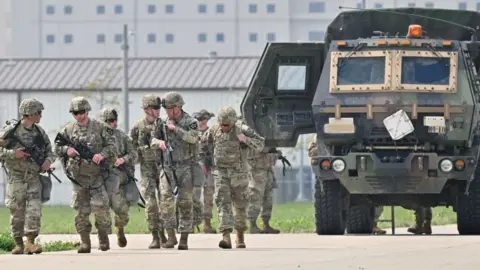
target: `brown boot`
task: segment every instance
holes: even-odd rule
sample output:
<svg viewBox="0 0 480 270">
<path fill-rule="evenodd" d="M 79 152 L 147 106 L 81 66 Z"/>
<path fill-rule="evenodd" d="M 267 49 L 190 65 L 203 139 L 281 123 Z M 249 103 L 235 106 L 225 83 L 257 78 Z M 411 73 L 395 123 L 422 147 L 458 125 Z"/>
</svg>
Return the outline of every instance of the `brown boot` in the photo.
<svg viewBox="0 0 480 270">
<path fill-rule="evenodd" d="M 253 234 L 258 234 L 262 232 L 260 228 L 257 226 L 256 221 L 250 221 L 250 233 Z"/>
<path fill-rule="evenodd" d="M 176 237 L 175 230 L 173 229 L 166 229 L 168 237 L 167 241 L 164 246 L 164 248 L 169 248 L 167 249 L 174 248 L 174 246 L 178 244 L 177 238 Z"/>
<path fill-rule="evenodd" d="M 99 249 L 102 251 L 106 251 L 110 249 L 109 244 L 109 240 L 108 235 L 105 231 L 101 230 L 98 230 L 98 235 L 99 245 Z"/>
<path fill-rule="evenodd" d="M 236 248 L 246 248 L 246 245 L 244 239 L 244 232 L 237 231 L 236 236 Z"/>
<path fill-rule="evenodd" d="M 211 220 L 209 219 L 204 219 L 203 233 L 210 234 L 216 234 L 216 230 L 212 227 L 211 222 Z"/>
<path fill-rule="evenodd" d="M 159 231 L 157 230 L 152 230 L 151 235 L 152 233 L 152 241 L 148 247 L 150 249 L 159 249 L 161 245 L 160 242 Z"/>
<path fill-rule="evenodd" d="M 91 248 L 90 233 L 88 232 L 82 232 L 81 234 L 80 232 L 81 242 L 79 249 L 78 248 L 77 253 L 91 253 Z"/>
<path fill-rule="evenodd" d="M 122 248 L 127 246 L 127 240 L 124 232 L 124 228 L 122 227 L 117 227 L 117 245 Z"/>
<path fill-rule="evenodd" d="M 26 245 L 24 249 L 24 253 L 27 254 L 40 254 L 42 251 L 42 249 L 40 245 L 35 244 L 35 241 L 36 235 L 27 235 L 27 241 Z"/>
<path fill-rule="evenodd" d="M 409 227 L 407 231 L 416 235 L 420 235 L 423 234 L 424 230 L 424 226 L 423 226 L 424 224 L 417 221 L 414 227 Z"/>
<path fill-rule="evenodd" d="M 161 229 L 159 232 L 160 240 L 161 247 L 165 248 L 165 244 L 167 243 L 167 238 L 165 234 L 165 229 Z"/>
<path fill-rule="evenodd" d="M 16 255 L 25 253 L 24 252 L 24 246 L 23 237 L 15 237 L 15 239 L 14 239 L 16 244 L 14 248 L 12 249 L 11 253 Z"/>
<path fill-rule="evenodd" d="M 261 233 L 272 234 L 278 234 L 281 232 L 277 229 L 275 229 L 270 226 L 269 221 L 270 220 L 263 220 L 263 227 L 261 231 Z"/>
<path fill-rule="evenodd" d="M 188 235 L 190 234 L 186 233 L 181 233 L 180 242 L 178 246 L 178 250 L 188 250 Z"/>
<path fill-rule="evenodd" d="M 230 231 L 225 231 L 221 234 L 223 234 L 223 238 L 219 243 L 219 247 L 225 249 L 231 249 L 232 247 L 230 235 Z"/>
<path fill-rule="evenodd" d="M 374 234 L 382 235 L 386 234 L 386 231 L 382 229 L 381 229 L 378 227 L 377 222 L 375 222 L 372 232 Z"/>
<path fill-rule="evenodd" d="M 430 235 L 432 234 L 431 221 L 426 221 L 424 224 L 424 232 L 426 235 Z"/>
</svg>

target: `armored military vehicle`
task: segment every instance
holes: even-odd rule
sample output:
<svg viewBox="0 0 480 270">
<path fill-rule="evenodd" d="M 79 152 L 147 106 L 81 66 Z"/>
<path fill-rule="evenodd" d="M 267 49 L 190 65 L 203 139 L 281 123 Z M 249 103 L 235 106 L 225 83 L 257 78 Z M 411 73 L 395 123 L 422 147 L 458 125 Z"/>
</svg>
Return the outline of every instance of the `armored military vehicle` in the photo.
<svg viewBox="0 0 480 270">
<path fill-rule="evenodd" d="M 266 138 L 266 145 L 270 147 L 294 147 L 300 134 L 316 133 L 319 145 L 318 162 L 320 176 L 316 186 L 315 213 L 317 234 L 372 233 L 375 207 L 391 205 L 414 209 L 421 207 L 451 206 L 457 215 L 458 230 L 460 234 L 480 234 L 480 172 L 477 168 L 479 149 L 480 84 L 477 75 L 480 64 L 479 43 L 476 30 L 480 25 L 480 13 L 470 11 L 412 8 L 392 9 L 342 11 L 328 26 L 324 42 L 267 43 L 240 108 L 246 122 Z"/>
</svg>

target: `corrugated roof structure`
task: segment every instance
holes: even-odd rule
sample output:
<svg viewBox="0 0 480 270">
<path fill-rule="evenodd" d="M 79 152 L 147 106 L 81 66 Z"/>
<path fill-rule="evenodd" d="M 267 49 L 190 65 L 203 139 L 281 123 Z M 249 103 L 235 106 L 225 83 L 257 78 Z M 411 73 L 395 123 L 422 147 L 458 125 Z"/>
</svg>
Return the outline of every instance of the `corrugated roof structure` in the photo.
<svg viewBox="0 0 480 270">
<path fill-rule="evenodd" d="M 129 90 L 171 89 L 243 89 L 247 88 L 255 70 L 259 57 L 217 57 L 211 58 L 204 57 L 200 58 L 129 58 Z M 0 91 L 31 90 L 55 90 L 59 91 L 66 90 L 70 91 L 91 88 L 110 90 L 118 90 L 122 88 L 123 82 L 122 58 L 68 58 L 54 59 L 40 58 L 38 59 L 0 59 Z"/>
</svg>

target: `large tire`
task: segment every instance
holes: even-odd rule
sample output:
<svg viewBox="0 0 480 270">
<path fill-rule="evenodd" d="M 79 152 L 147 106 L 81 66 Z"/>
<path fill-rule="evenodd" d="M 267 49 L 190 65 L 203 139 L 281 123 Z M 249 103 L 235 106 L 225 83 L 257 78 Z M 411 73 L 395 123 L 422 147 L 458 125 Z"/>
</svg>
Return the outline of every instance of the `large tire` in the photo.
<svg viewBox="0 0 480 270">
<path fill-rule="evenodd" d="M 463 192 L 457 195 L 457 229 L 460 235 L 480 235 L 480 174 L 477 169 L 474 181 L 470 185 L 469 191 L 469 195 L 467 197 Z"/>
<path fill-rule="evenodd" d="M 374 218 L 374 208 L 369 206 L 361 205 L 353 206 L 349 209 L 347 216 L 347 233 L 352 234 L 373 234 Z"/>
<path fill-rule="evenodd" d="M 318 181 L 315 186 L 315 213 L 316 233 L 320 235 L 343 235 L 345 231 L 345 224 L 343 214 L 343 200 L 342 187 L 339 181 L 331 180 L 323 181 L 324 193 L 322 197 L 320 185 Z"/>
</svg>

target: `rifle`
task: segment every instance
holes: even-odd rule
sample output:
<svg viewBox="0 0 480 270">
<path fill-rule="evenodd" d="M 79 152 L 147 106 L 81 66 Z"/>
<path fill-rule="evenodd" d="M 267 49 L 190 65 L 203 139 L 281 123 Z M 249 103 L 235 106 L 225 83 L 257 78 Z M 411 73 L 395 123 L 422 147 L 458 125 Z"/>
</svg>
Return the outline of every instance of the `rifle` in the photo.
<svg viewBox="0 0 480 270">
<path fill-rule="evenodd" d="M 278 154 L 278 159 L 282 161 L 283 166 L 283 170 L 282 171 L 284 177 L 285 175 L 286 165 L 288 165 L 291 169 L 291 164 L 287 158 L 282 155 L 281 156 L 281 152 L 279 152 L 276 148 L 272 148 L 269 150 L 269 154 L 270 153 L 280 154 L 279 156 Z"/>
<path fill-rule="evenodd" d="M 117 168 L 127 176 L 127 180 L 126 183 L 122 184 L 122 186 L 126 185 L 132 181 L 134 182 L 138 182 L 138 181 L 132 173 L 128 169 L 125 164 L 123 164 L 117 167 Z M 146 208 L 146 202 L 139 191 L 138 190 L 140 199 L 143 204 L 137 203 L 140 207 L 145 208 Z"/>
<path fill-rule="evenodd" d="M 166 156 L 168 165 L 167 165 L 172 172 L 174 180 L 173 186 L 172 187 L 172 183 L 166 173 L 165 172 L 165 176 L 171 188 L 174 195 L 177 195 L 179 190 L 178 183 L 178 179 L 176 174 L 176 170 L 173 164 L 173 154 L 172 156 L 173 149 L 171 145 L 170 141 L 168 137 L 167 127 L 165 122 L 163 122 L 159 125 L 161 125 L 161 129 L 163 137 L 166 147 Z M 163 152 L 162 153 L 162 166 L 163 168 L 165 162 L 164 157 L 165 156 Z"/>
<path fill-rule="evenodd" d="M 31 146 L 27 146 L 19 137 L 15 135 L 15 131 L 18 127 L 22 121 L 18 121 L 14 128 L 12 129 L 10 133 L 9 131 L 3 139 L 6 140 L 12 140 L 20 145 L 25 149 L 22 151 L 30 155 L 26 158 L 39 166 L 42 166 L 46 159 L 43 157 L 43 153 L 38 149 L 37 145 L 39 146 L 44 144 L 44 142 L 39 142 L 35 140 L 33 145 Z M 53 172 L 54 169 L 50 168 L 45 172 L 50 176 L 48 177 L 53 176 L 59 183 L 63 183 L 62 182 Z"/>
</svg>

